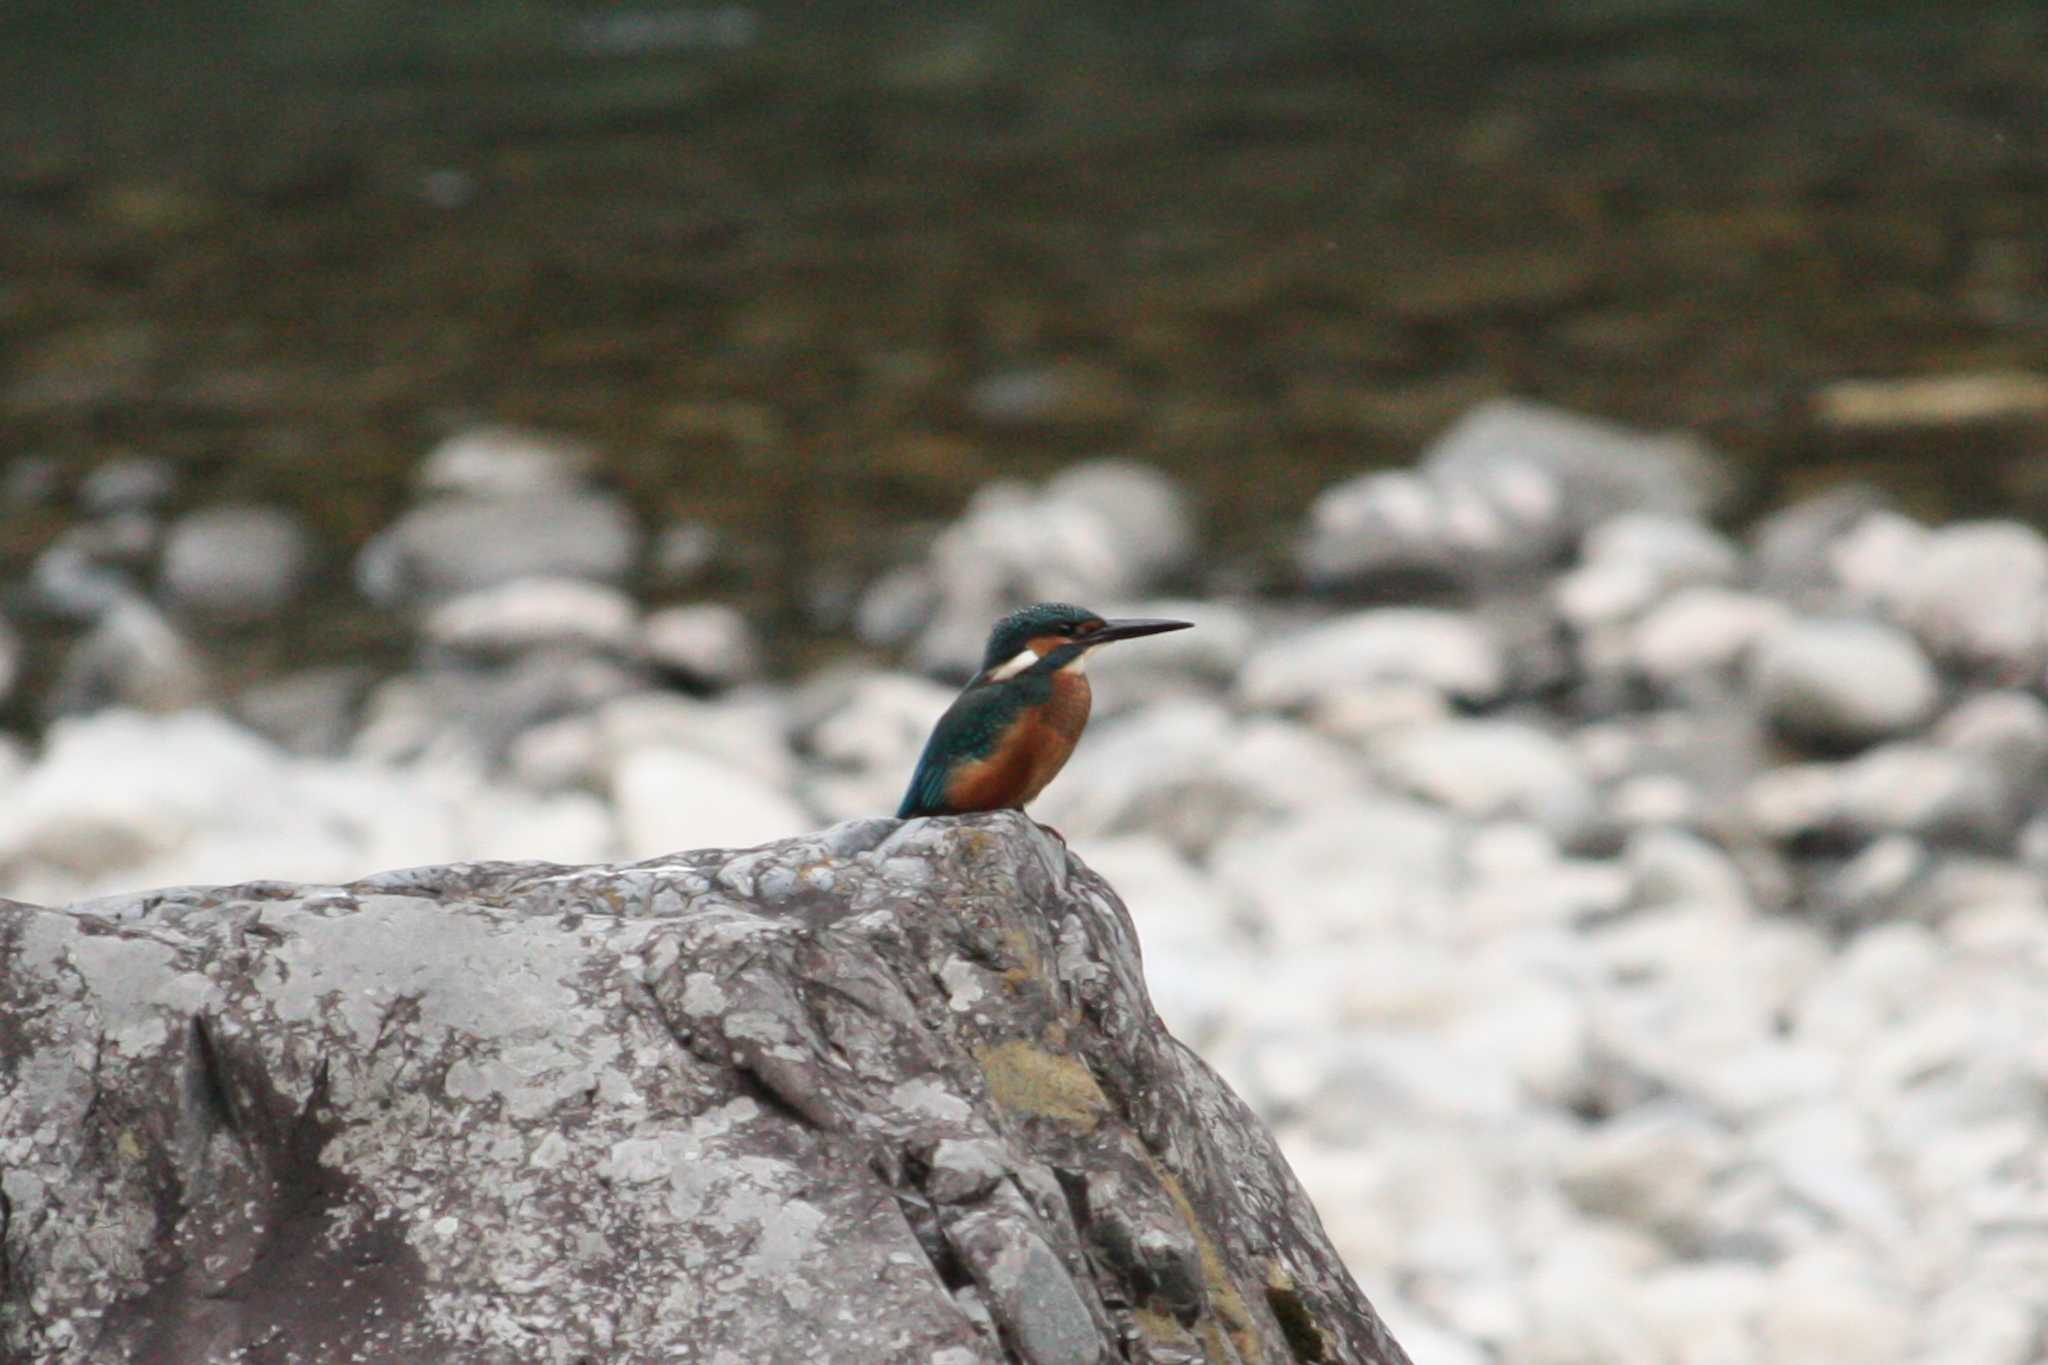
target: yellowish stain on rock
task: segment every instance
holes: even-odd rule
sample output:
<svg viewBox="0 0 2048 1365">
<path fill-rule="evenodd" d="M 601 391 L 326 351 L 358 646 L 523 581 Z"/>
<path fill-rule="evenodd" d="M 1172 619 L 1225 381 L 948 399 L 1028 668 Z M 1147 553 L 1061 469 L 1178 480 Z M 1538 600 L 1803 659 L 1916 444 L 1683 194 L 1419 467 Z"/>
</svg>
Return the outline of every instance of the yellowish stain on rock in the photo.
<svg viewBox="0 0 2048 1365">
<path fill-rule="evenodd" d="M 1048 1051 L 1024 1040 L 1013 1040 L 993 1046 L 975 1049 L 994 1099 L 1005 1111 L 1026 1116 L 1048 1118 L 1071 1124 L 1083 1132 L 1093 1131 L 1107 1107 L 1107 1101 L 1090 1069 L 1078 1058 Z"/>
<path fill-rule="evenodd" d="M 1196 1337 L 1172 1315 L 1148 1308 L 1138 1307 L 1132 1309 L 1132 1319 L 1140 1332 L 1151 1344 L 1176 1347 L 1184 1350 L 1198 1344 Z M 1204 1352 L 1214 1360 L 1214 1346 L 1221 1343 L 1203 1343 Z M 1212 1324 L 1210 1330 L 1213 1336 L 1214 1329 Z"/>
<path fill-rule="evenodd" d="M 1210 1307 L 1235 1349 L 1234 1356 L 1250 1365 L 1262 1365 L 1266 1359 L 1263 1343 L 1242 1293 L 1230 1275 L 1206 1225 L 1193 1206 L 1178 1178 L 1152 1161 L 1153 1169 L 1196 1239 Z M 1208 1340 L 1219 1324 L 1204 1318 L 1205 1349 L 1213 1360 L 1231 1359 L 1224 1342 Z"/>
<path fill-rule="evenodd" d="M 1012 927 L 1002 931 L 1000 936 L 1008 957 L 1012 963 L 1002 974 L 1002 978 L 1012 990 L 1019 990 L 1039 980 L 1044 975 L 1043 964 L 1036 939 L 1024 930 Z"/>
</svg>

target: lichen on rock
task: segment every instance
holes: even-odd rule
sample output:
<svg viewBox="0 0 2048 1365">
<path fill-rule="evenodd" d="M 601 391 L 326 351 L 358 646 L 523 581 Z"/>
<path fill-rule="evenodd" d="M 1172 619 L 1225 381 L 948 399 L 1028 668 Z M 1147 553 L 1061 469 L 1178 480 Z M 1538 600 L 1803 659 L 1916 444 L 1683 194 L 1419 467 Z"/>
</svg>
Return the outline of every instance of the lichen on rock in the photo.
<svg viewBox="0 0 2048 1365">
<path fill-rule="evenodd" d="M 1405 1362 L 1343 1266 L 1265 1127 L 1151 1012 L 1130 920 L 1111 889 L 1040 826 L 1006 813 L 955 820 L 858 821 L 753 850 L 691 852 L 630 866 L 474 864 L 420 868 L 327 888 L 273 883 L 169 890 L 52 910 L 0 902 L 1 1355 L 51 1361 L 636 1361 Z"/>
</svg>

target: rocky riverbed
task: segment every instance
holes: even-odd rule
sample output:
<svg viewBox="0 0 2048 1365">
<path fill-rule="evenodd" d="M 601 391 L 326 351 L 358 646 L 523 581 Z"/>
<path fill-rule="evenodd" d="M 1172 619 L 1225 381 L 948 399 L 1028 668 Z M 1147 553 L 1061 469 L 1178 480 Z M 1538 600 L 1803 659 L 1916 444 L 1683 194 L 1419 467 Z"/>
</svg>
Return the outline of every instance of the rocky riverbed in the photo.
<svg viewBox="0 0 2048 1365">
<path fill-rule="evenodd" d="M 1922 525 L 1867 491 L 1842 486 L 1730 531 L 1714 519 L 1727 479 L 1710 449 L 1524 402 L 1472 408 L 1405 467 L 1325 487 L 1293 539 L 1298 591 L 1236 597 L 1197 566 L 1202 528 L 1175 482 L 1147 465 L 1099 460 L 1036 484 L 992 484 L 920 551 L 848 596 L 845 618 L 885 666 L 772 677 L 751 623 L 711 601 L 647 606 L 627 588 L 707 553 L 700 530 L 650 522 L 592 479 L 588 454 L 537 434 L 476 429 L 424 455 L 413 499 L 348 565 L 363 598 L 412 634 L 413 664 L 393 674 L 333 665 L 224 677 L 196 624 L 226 619 L 260 634 L 292 610 L 317 554 L 302 525 L 273 507 L 214 505 L 167 518 L 161 466 L 105 465 L 77 493 L 77 525 L 40 554 L 24 596 L 87 627 L 48 674 L 48 727 L 0 749 L 0 893 L 45 904 L 152 885 L 272 878 L 328 882 L 400 865 L 497 857 L 581 862 L 750 843 L 892 809 L 926 732 L 998 611 L 1036 597 L 1194 620 L 1197 629 L 1107 653 L 1094 668 L 1098 715 L 1072 765 L 1034 809 L 1130 902 L 1160 1012 L 1272 1122 L 1343 1253 L 1414 1358 L 1443 1365 L 1850 1360 L 2025 1365 L 2048 1350 L 2048 649 L 2048 540 L 2017 521 Z M 0 632 L 0 679 L 22 660 Z"/>
</svg>

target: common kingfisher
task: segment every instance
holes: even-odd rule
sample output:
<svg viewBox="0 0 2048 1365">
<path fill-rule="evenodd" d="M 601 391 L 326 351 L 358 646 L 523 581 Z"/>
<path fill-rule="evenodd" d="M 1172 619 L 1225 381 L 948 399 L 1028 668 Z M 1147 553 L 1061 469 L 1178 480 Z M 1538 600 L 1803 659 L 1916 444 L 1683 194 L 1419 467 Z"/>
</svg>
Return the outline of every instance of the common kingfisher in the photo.
<svg viewBox="0 0 2048 1365">
<path fill-rule="evenodd" d="M 1023 608 L 997 622 L 989 638 L 980 670 L 935 725 L 897 814 L 901 818 L 1021 808 L 1039 794 L 1068 760 L 1088 720 L 1092 692 L 1084 671 L 1089 651 L 1114 641 L 1188 628 L 1194 623 L 1159 619 L 1105 619 L 1096 613 L 1070 604 L 1049 602 Z"/>
</svg>

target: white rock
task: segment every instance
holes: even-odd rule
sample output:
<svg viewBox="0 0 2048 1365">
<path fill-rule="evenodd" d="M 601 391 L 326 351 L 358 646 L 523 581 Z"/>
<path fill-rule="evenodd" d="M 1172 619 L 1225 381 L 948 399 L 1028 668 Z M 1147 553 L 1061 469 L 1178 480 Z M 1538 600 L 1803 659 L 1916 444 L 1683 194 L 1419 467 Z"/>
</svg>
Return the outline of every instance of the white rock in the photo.
<svg viewBox="0 0 2048 1365">
<path fill-rule="evenodd" d="M 37 555 L 30 569 L 28 587 L 37 608 L 66 619 L 91 621 L 100 619 L 106 612 L 140 595 L 128 573 L 106 563 L 76 533 L 80 528 L 73 527 Z"/>
<path fill-rule="evenodd" d="M 631 642 L 638 612 L 631 598 L 616 588 L 575 578 L 523 577 L 466 593 L 443 602 L 428 613 L 420 627 L 426 640 L 439 646 L 482 655 L 505 655 L 545 646 L 622 652 Z"/>
<path fill-rule="evenodd" d="M 1389 1111 L 1413 1114 L 1425 1120 L 1447 1119 L 1494 1122 L 1512 1121 L 1521 1107 L 1515 1078 L 1498 1057 L 1456 1046 L 1425 1033 L 1365 1035 L 1344 1040 L 1323 1059 L 1328 1064 L 1311 1075 L 1318 1084 L 1303 1098 L 1309 1130 L 1327 1138 L 1359 1131 Z M 1284 1043 L 1274 1054 L 1283 1061 L 1290 1055 Z"/>
<path fill-rule="evenodd" d="M 1296 557 L 1304 577 L 1312 584 L 1441 578 L 1461 581 L 1471 575 L 1501 574 L 1510 567 L 1532 563 L 1555 554 L 1564 536 L 1561 491 L 1545 471 L 1512 465 L 1483 480 L 1433 480 L 1405 470 L 1374 472 L 1330 487 L 1315 499 Z"/>
<path fill-rule="evenodd" d="M 2048 654 L 2048 545 L 2034 529 L 2011 521 L 1951 525 L 1935 532 L 1914 575 L 1900 587 L 1895 607 L 1900 617 L 1937 657 L 1981 670 L 1996 683 L 2038 682 Z"/>
<path fill-rule="evenodd" d="M 1073 517 L 1108 517 L 1115 528 L 1124 579 L 1132 588 L 1155 583 L 1184 566 L 1196 551 L 1195 528 L 1183 491 L 1171 477 L 1153 467 L 1129 460 L 1106 459 L 1085 462 L 1065 469 L 1046 484 L 1043 496 L 1047 517 L 1055 521 Z M 1127 595 L 1129 590 L 1109 591 L 1106 583 L 1105 598 Z"/>
<path fill-rule="evenodd" d="M 1632 829 L 1684 826 L 1703 823 L 1707 810 L 1705 799 L 1693 783 L 1675 773 L 1650 772 L 1620 779 L 1606 798 L 1607 814 L 1616 825 Z"/>
<path fill-rule="evenodd" d="M 1583 1225 L 1565 1230 L 1548 1244 L 1526 1280 L 1530 1325 L 1528 1333 L 1515 1344 L 1515 1360 L 1531 1365 L 1621 1365 L 1653 1359 L 1654 1337 L 1638 1301 L 1637 1283 L 1660 1259 L 1654 1242 L 1614 1226 Z"/>
<path fill-rule="evenodd" d="M 1740 552 L 1727 538 L 1694 518 L 1646 512 L 1627 512 L 1593 526 L 1582 544 L 1582 559 L 1589 561 L 1609 560 L 1638 563 L 1650 568 L 1663 591 L 1687 585 L 1724 584 L 1732 580 L 1740 568 Z"/>
<path fill-rule="evenodd" d="M 1231 715 L 1218 704 L 1187 699 L 1166 701 L 1092 726 L 1060 777 L 1033 806 L 1034 816 L 1075 838 L 1144 831 L 1163 834 L 1181 848 L 1205 847 L 1218 831 L 1260 806 L 1257 800 L 1216 773 L 1217 755 L 1229 747 L 1237 731 Z"/>
<path fill-rule="evenodd" d="M 1704 904 L 1740 907 L 1750 904 L 1749 891 L 1738 867 L 1722 850 L 1694 834 L 1673 829 L 1644 829 L 1630 835 L 1623 857 L 1632 879 L 1635 900 L 1642 905 Z"/>
<path fill-rule="evenodd" d="M 1882 1365 L 1911 1359 L 1914 1314 L 1897 1287 L 1881 1282 L 1859 1257 L 1833 1246 L 1820 1246 L 1797 1254 L 1780 1269 L 1760 1321 L 1768 1358 L 1776 1362 L 1845 1361 Z"/>
<path fill-rule="evenodd" d="M 853 613 L 853 628 L 860 639 L 874 646 L 897 647 L 913 639 L 930 624 L 939 599 L 938 588 L 924 566 L 901 566 L 882 575 L 862 593 Z M 971 641 L 959 645 L 961 667 L 971 670 L 977 662 Z"/>
<path fill-rule="evenodd" d="M 1370 1299 L 1394 1338 L 1401 1344 L 1411 1360 L 1426 1361 L 1433 1365 L 1490 1365 L 1494 1357 L 1475 1342 L 1417 1312 L 1397 1315 L 1389 1310 L 1387 1297 L 1375 1292 Z"/>
<path fill-rule="evenodd" d="M 392 768 L 289 757 L 250 732 L 198 710 L 161 718 L 108 710 L 51 727 L 44 753 L 17 786 L 0 792 L 0 893 L 49 902 L 144 886 L 231 883 L 261 877 L 307 881 L 348 881 L 383 868 L 480 858 L 592 860 L 616 853 L 609 815 L 586 794 L 537 801 L 469 770 L 453 767 Z"/>
<path fill-rule="evenodd" d="M 1841 764 L 1815 762 L 1789 765 L 1759 774 L 1741 794 L 1740 824 L 1768 839 L 1786 843 L 1805 834 L 1835 829 L 1846 820 L 1846 802 Z"/>
<path fill-rule="evenodd" d="M 1425 684 L 1411 681 L 1390 681 L 1354 687 L 1316 699 L 1302 717 L 1317 732 L 1367 748 L 1384 735 L 1411 727 L 1444 721 L 1452 715 L 1451 705 L 1442 692 Z"/>
<path fill-rule="evenodd" d="M 2038 1365 L 2042 1343 L 2041 1304 L 2024 1302 L 2009 1293 L 1968 1284 L 1938 1295 L 1926 1311 L 1921 1324 L 1922 1351 L 1914 1357 L 1916 1365 Z"/>
<path fill-rule="evenodd" d="M 1246 905 L 1281 952 L 1302 951 L 1389 933 L 1444 933 L 1455 871 L 1456 825 L 1438 812 L 1411 803 L 1382 799 L 1360 801 L 1309 812 L 1272 830 L 1251 830 L 1228 838 L 1216 847 L 1211 862 L 1220 886 Z"/>
<path fill-rule="evenodd" d="M 1590 1031 L 1585 1005 L 1564 985 L 1522 973 L 1515 979 L 1502 979 L 1494 991 L 1476 1000 L 1472 1009 L 1447 1032 L 1450 1044 L 1468 1058 L 1488 1059 L 1511 1075 L 1521 1094 L 1536 1103 L 1564 1108 L 1588 1092 Z"/>
<path fill-rule="evenodd" d="M 1757 1321 L 1769 1295 L 1770 1274 L 1763 1266 L 1743 1261 L 1713 1260 L 1661 1266 L 1645 1279 L 1639 1294 L 1644 1323 L 1657 1344 L 1652 1359 L 1683 1365 L 1738 1365 L 1758 1358 Z"/>
<path fill-rule="evenodd" d="M 1371 952 L 1357 954 L 1341 997 L 1341 1023 L 1378 1030 L 1399 1029 L 1444 1030 L 1473 1007 L 1475 994 L 1497 988 L 1501 972 L 1483 968 L 1452 947 L 1411 938 L 1390 936 L 1374 944 Z"/>
<path fill-rule="evenodd" d="M 1740 665 L 1756 641 L 1791 621 L 1790 612 L 1780 603 L 1746 593 L 1718 587 L 1695 587 L 1679 591 L 1656 606 L 1634 626 L 1630 650 L 1631 661 L 1642 674 L 1658 684 L 1669 686 L 1730 671 Z"/>
<path fill-rule="evenodd" d="M 1553 583 L 1550 595 L 1558 616 L 1581 633 L 1632 620 L 1660 599 L 1660 585 L 1651 566 L 1628 560 L 1592 560 L 1571 570 Z"/>
<path fill-rule="evenodd" d="M 662 746 L 638 749 L 621 757 L 611 772 L 611 795 L 617 807 L 624 857 L 642 860 L 685 849 L 749 847 L 810 829 L 815 821 L 789 796 L 742 769 L 690 748 Z"/>
<path fill-rule="evenodd" d="M 794 728 L 801 744 L 819 761 L 837 768 L 861 772 L 884 771 L 896 776 L 904 785 L 931 729 L 957 695 L 955 690 L 910 673 L 858 673 L 826 676 L 807 686 L 796 702 L 799 717 Z"/>
<path fill-rule="evenodd" d="M 1584 834 L 1597 813 L 1593 791 L 1577 758 L 1567 746 L 1536 728 L 1507 720 L 1450 720 L 1432 726 L 1416 727 L 1385 738 L 1377 748 L 1378 769 L 1391 785 L 1475 820 L 1521 818 L 1534 821 L 1563 843 Z"/>
<path fill-rule="evenodd" d="M 1923 570 L 1933 534 L 1918 522 L 1888 510 L 1874 508 L 1844 528 L 1826 550 L 1826 567 L 1851 605 L 1895 611 Z"/>
<path fill-rule="evenodd" d="M 1761 639 L 1751 663 L 1750 682 L 1759 704 L 1773 724 L 1789 736 L 1832 747 L 1857 747 L 1913 728 L 1927 718 L 1939 700 L 1939 686 L 1931 665 L 1909 636 L 1888 626 L 1872 621 L 1807 619 L 1787 625 Z"/>
<path fill-rule="evenodd" d="M 279 508 L 248 505 L 222 505 L 191 512 L 173 522 L 164 540 L 160 573 L 164 592 L 176 607 L 225 616 L 268 616 L 281 609 L 301 587 L 309 565 L 311 547 L 308 535 L 298 518 Z"/>
<path fill-rule="evenodd" d="M 1754 578 L 1758 590 L 1768 597 L 1792 602 L 1804 609 L 1837 599 L 1841 584 L 1833 558 L 1841 541 L 1873 514 L 1887 510 L 1886 496 L 1868 485 L 1848 483 L 1774 511 L 1759 519 L 1752 532 Z"/>
<path fill-rule="evenodd" d="M 1537 825 L 1519 820 L 1500 820 L 1476 828 L 1466 844 L 1467 875 L 1455 902 L 1454 921 L 1476 938 L 1517 930 L 1570 924 L 1617 913 L 1625 906 L 1631 887 L 1626 870 L 1607 860 L 1561 858 L 1554 838 Z"/>
<path fill-rule="evenodd" d="M 788 791 L 799 771 L 786 740 L 786 716 L 779 696 L 767 690 L 739 689 L 711 700 L 699 700 L 671 693 L 637 693 L 608 701 L 594 711 L 608 763 L 615 764 L 640 750 L 650 748 L 680 748 L 692 750 L 750 773 L 774 789 Z"/>
<path fill-rule="evenodd" d="M 1365 790 L 1359 759 L 1351 751 L 1300 726 L 1267 717 L 1236 724 L 1225 709 L 1211 702 L 1183 699 L 1165 701 L 1091 725 L 1073 760 L 1033 807 L 1035 817 L 1075 837 L 1145 830 L 1159 834 L 1190 853 L 1207 849 L 1220 835 L 1242 822 L 1275 813 L 1346 804 Z"/>
<path fill-rule="evenodd" d="M 228 810 L 246 793 L 262 791 L 276 781 L 278 754 L 252 735 L 202 711 L 157 719 L 121 709 L 54 723 L 47 732 L 44 752 L 23 782 L 0 794 L 0 866 L 31 861 L 89 877 L 114 871 L 181 844 L 199 828 Z"/>
<path fill-rule="evenodd" d="M 1237 692 L 1243 704 L 1259 709 L 1286 709 L 1322 703 L 1353 690 L 1390 681 L 1422 683 L 1459 700 L 1482 702 L 1496 698 L 1506 686 L 1505 663 L 1497 646 L 1478 621 L 1466 614 L 1417 608 L 1387 608 L 1352 614 L 1262 645 L 1245 666 Z"/>
<path fill-rule="evenodd" d="M 613 583 L 626 577 L 638 553 L 641 535 L 629 511 L 618 498 L 599 492 L 570 491 L 491 497 L 441 497 L 411 509 L 367 545 L 356 561 L 359 588 L 376 603 L 394 605 L 418 599 L 433 600 L 526 577 L 572 577 Z"/>
<path fill-rule="evenodd" d="M 601 723 L 590 713 L 580 713 L 546 721 L 522 731 L 508 747 L 507 764 L 522 784 L 537 791 L 550 791 L 600 783 L 609 757 Z"/>
<path fill-rule="evenodd" d="M 1422 573 L 1473 582 L 1550 562 L 1592 525 L 1626 511 L 1694 516 L 1717 494 L 1720 480 L 1703 451 L 1687 439 L 1650 436 L 1526 401 L 1502 400 L 1483 404 L 1462 417 L 1427 450 L 1418 470 L 1375 473 L 1335 485 L 1316 498 L 1298 554 L 1303 573 L 1313 581 L 1354 581 Z"/>
<path fill-rule="evenodd" d="M 1552 477 L 1567 495 L 1563 512 L 1586 528 L 1627 511 L 1694 517 L 1706 511 L 1725 485 L 1725 476 L 1711 455 L 1691 437 L 1647 433 L 1529 401 L 1508 399 L 1485 402 L 1464 416 L 1427 449 L 1422 460 L 1434 477 L 1468 478 L 1504 464 L 1536 469 Z"/>
<path fill-rule="evenodd" d="M 1213 774 L 1231 788 L 1248 796 L 1261 809 L 1276 811 L 1308 810 L 1324 804 L 1340 804 L 1365 790 L 1362 762 L 1352 751 L 1301 725 L 1273 717 L 1252 717 L 1234 728 L 1214 759 Z"/>
<path fill-rule="evenodd" d="M 1945 955 L 1938 938 L 1926 926 L 1897 923 L 1875 927 L 1856 937 L 1799 1002 L 1796 1023 L 1799 1036 L 1848 1053 L 1896 1021 L 1910 1016 L 1930 996 Z"/>
<path fill-rule="evenodd" d="M 640 642 L 643 655 L 656 664 L 710 688 L 724 688 L 759 678 L 762 668 L 761 649 L 752 627 L 742 612 L 723 604 L 697 604 L 663 609 L 649 614 L 642 626 Z"/>
<path fill-rule="evenodd" d="M 339 754 L 345 751 L 354 733 L 358 712 L 375 675 L 369 666 L 344 664 L 316 666 L 272 676 L 244 689 L 233 699 L 233 718 L 290 751 L 298 753 Z"/>
<path fill-rule="evenodd" d="M 1563 1154 L 1558 1178 L 1567 1195 L 1588 1214 L 1634 1223 L 1662 1237 L 1683 1240 L 1692 1231 L 1692 1220 L 1711 1182 L 1732 1160 L 1738 1147 L 1731 1135 L 1704 1115 L 1685 1106 L 1665 1104 L 1633 1110 L 1588 1131 L 1585 1140 Z"/>
<path fill-rule="evenodd" d="M 97 465 L 80 480 L 78 491 L 79 504 L 89 514 L 100 516 L 124 512 L 155 510 L 170 499 L 177 485 L 177 470 L 168 460 L 146 456 L 132 456 L 105 461 Z"/>
<path fill-rule="evenodd" d="M 138 598 L 124 598 L 111 607 L 87 635 L 73 646 L 52 692 L 51 709 L 64 714 L 117 706 L 168 713 L 198 704 L 210 689 L 202 658 L 155 607 Z"/>
<path fill-rule="evenodd" d="M 587 711 L 615 698 L 644 692 L 648 681 L 636 670 L 610 657 L 578 650 L 542 646 L 480 668 L 444 659 L 425 671 L 398 675 L 372 688 L 363 708 L 363 719 L 349 747 L 357 756 L 391 763 L 425 759 L 490 763 L 501 757 L 523 729 L 566 715 Z"/>
<path fill-rule="evenodd" d="M 1249 945 L 1236 927 L 1224 898 L 1175 850 L 1159 838 L 1142 836 L 1088 842 L 1084 852 L 1087 862 L 1115 888 L 1129 910 L 1140 939 L 1148 994 L 1171 1031 L 1182 1040 L 1197 1040 L 1214 1031 L 1233 1008 L 1245 986 L 1243 969 Z"/>
<path fill-rule="evenodd" d="M 517 428 L 493 426 L 467 429 L 445 439 L 428 454 L 417 472 L 417 482 L 424 491 L 487 497 L 554 493 L 572 490 L 595 464 L 595 450 L 582 444 Z"/>
<path fill-rule="evenodd" d="M 2015 690 L 1983 692 L 1960 703 L 1947 714 L 1934 729 L 1934 738 L 1945 746 L 1990 760 L 2013 785 L 2026 789 L 2039 780 L 2048 766 L 2048 705 L 2032 693 Z"/>
<path fill-rule="evenodd" d="M 1703 524 L 1684 518 L 1632 512 L 1597 525 L 1585 537 L 1580 565 L 1554 583 L 1551 594 L 1561 616 L 1583 631 L 1634 619 L 1676 590 L 1703 585 L 1722 585 L 1734 578 L 1740 559 L 1733 545 Z"/>
<path fill-rule="evenodd" d="M 1751 1133 L 1751 1142 L 1792 1196 L 1827 1212 L 1840 1227 L 1879 1245 L 1896 1246 L 1910 1231 L 1906 1215 L 1894 1191 L 1878 1176 L 1872 1136 L 1863 1120 L 1840 1102 L 1824 1102 L 1799 1107 L 1768 1120 Z"/>
<path fill-rule="evenodd" d="M 1897 900 L 1918 883 L 1924 882 L 1932 868 L 1932 857 L 1923 842 L 1905 835 L 1891 834 L 1874 839 L 1827 878 L 1815 898 L 1822 907 L 1854 920 L 1871 920 L 1895 910 Z"/>
<path fill-rule="evenodd" d="M 1937 840 L 1955 840 L 1978 844 L 1998 844 L 2011 837 L 2022 813 L 1990 758 L 1903 741 L 1875 749 L 1842 766 L 1841 815 L 1848 828 L 1860 834 L 1900 832 Z"/>
</svg>

